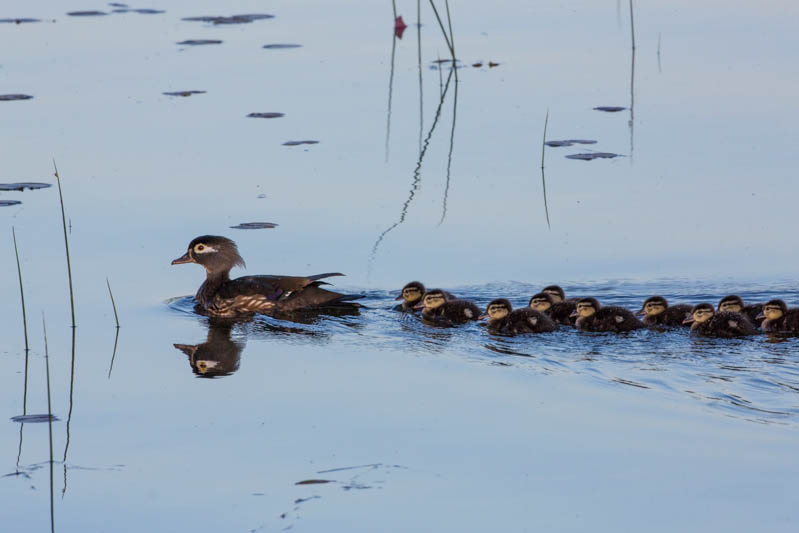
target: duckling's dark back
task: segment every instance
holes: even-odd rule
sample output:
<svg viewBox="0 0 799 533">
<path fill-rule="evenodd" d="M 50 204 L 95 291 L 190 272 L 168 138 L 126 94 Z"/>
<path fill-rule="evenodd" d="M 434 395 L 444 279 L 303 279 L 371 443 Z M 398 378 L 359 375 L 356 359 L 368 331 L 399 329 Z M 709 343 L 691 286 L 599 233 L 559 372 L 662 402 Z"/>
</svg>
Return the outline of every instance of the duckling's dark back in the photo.
<svg viewBox="0 0 799 533">
<path fill-rule="evenodd" d="M 541 333 L 555 331 L 558 325 L 549 317 L 545 314 L 529 307 L 514 310 L 504 318 L 502 328 L 499 332 L 510 334 Z"/>
<path fill-rule="evenodd" d="M 745 314 L 735 312 L 723 311 L 714 313 L 712 317 L 703 322 L 695 322 L 691 327 L 691 333 L 703 336 L 725 338 L 732 338 L 753 335 L 758 332 Z"/>
<path fill-rule="evenodd" d="M 647 327 L 641 321 L 637 319 L 631 311 L 622 307 L 616 306 L 603 306 L 591 316 L 586 318 L 580 317 L 575 324 L 577 328 L 585 331 L 604 332 L 614 332 L 618 333 L 631 331 Z"/>
</svg>

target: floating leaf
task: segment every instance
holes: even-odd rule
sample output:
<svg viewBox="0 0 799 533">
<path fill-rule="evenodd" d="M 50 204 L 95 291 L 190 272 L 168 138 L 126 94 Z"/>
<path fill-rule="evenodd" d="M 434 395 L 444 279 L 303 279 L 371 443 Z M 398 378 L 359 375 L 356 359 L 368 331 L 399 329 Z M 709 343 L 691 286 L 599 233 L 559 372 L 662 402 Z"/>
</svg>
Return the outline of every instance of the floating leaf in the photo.
<svg viewBox="0 0 799 533">
<path fill-rule="evenodd" d="M 274 228 L 279 225 L 275 223 L 263 222 L 249 222 L 247 223 L 242 223 L 235 226 L 231 226 L 232 229 L 270 229 Z"/>
<path fill-rule="evenodd" d="M 284 146 L 295 146 L 305 144 L 318 144 L 319 142 L 320 141 L 312 140 L 303 140 L 299 141 L 288 141 L 283 143 Z"/>
<path fill-rule="evenodd" d="M 0 95 L 0 101 L 11 101 L 24 100 L 28 100 L 34 97 L 30 95 L 20 94 L 6 94 L 4 95 Z"/>
<path fill-rule="evenodd" d="M 612 106 L 599 106 L 592 109 L 605 112 L 618 112 L 626 109 L 626 107 Z"/>
<path fill-rule="evenodd" d="M 15 422 L 24 423 L 40 423 L 59 420 L 56 416 L 47 414 L 33 414 L 29 415 L 20 415 L 12 417 L 11 420 Z"/>
<path fill-rule="evenodd" d="M 47 188 L 52 185 L 47 183 L 31 182 L 21 182 L 19 183 L 0 183 L 0 191 L 22 191 L 25 189 L 33 190 Z"/>
<path fill-rule="evenodd" d="M 205 39 L 191 39 L 187 40 L 176 43 L 182 45 L 192 45 L 190 46 L 203 45 L 220 44 L 224 41 L 219 40 Z"/>
<path fill-rule="evenodd" d="M 181 20 L 187 21 L 194 21 L 205 22 L 215 24 L 239 24 L 250 23 L 256 20 L 261 20 L 274 18 L 274 15 L 262 14 L 240 14 L 242 15 L 224 16 L 208 16 L 186 17 Z"/>
<path fill-rule="evenodd" d="M 590 161 L 596 159 L 609 159 L 622 156 L 620 154 L 601 152 L 594 152 L 592 153 L 585 153 L 573 154 L 565 156 L 566 158 L 579 160 Z"/>
<path fill-rule="evenodd" d="M 88 10 L 86 11 L 76 11 L 67 13 L 68 16 L 82 17 L 99 16 L 104 16 L 108 14 L 102 11 L 92 10 Z"/>
<path fill-rule="evenodd" d="M 401 39 L 405 30 L 407 27 L 403 20 L 402 16 L 398 16 L 395 20 L 394 34 L 396 38 Z"/>
<path fill-rule="evenodd" d="M 247 117 L 254 118 L 266 118 L 266 119 L 283 117 L 285 113 L 275 112 L 254 112 L 247 115 Z"/>
<path fill-rule="evenodd" d="M 575 144 L 595 144 L 598 142 L 594 140 L 574 139 L 570 139 L 568 140 L 563 140 L 559 141 L 557 140 L 549 141 L 545 142 L 546 145 L 552 147 L 558 147 L 571 146 Z"/>
<path fill-rule="evenodd" d="M 41 19 L 29 18 L 3 18 L 5 19 L 0 19 L 0 23 L 11 23 L 16 24 L 41 22 Z"/>
<path fill-rule="evenodd" d="M 21 204 L 21 202 L 16 200 L 0 200 L 0 207 L 7 206 L 11 206 Z"/>
<path fill-rule="evenodd" d="M 263 46 L 264 49 L 285 49 L 298 48 L 302 46 L 303 45 L 297 44 L 286 44 L 277 43 L 273 44 L 268 44 Z"/>
<path fill-rule="evenodd" d="M 334 480 L 318 479 L 310 479 L 301 481 L 295 483 L 295 485 L 305 485 L 320 484 L 324 484 L 332 482 Z"/>
<path fill-rule="evenodd" d="M 185 91 L 165 92 L 161 94 L 171 96 L 175 96 L 186 97 L 190 96 L 194 94 L 204 94 L 207 92 L 203 90 L 187 90 Z"/>
</svg>

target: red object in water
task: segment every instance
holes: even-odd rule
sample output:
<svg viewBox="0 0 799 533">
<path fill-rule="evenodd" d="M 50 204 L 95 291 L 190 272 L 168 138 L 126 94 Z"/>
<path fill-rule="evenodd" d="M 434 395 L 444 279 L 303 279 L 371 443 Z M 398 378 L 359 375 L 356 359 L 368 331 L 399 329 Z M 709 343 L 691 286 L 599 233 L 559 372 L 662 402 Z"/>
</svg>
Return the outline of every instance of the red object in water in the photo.
<svg viewBox="0 0 799 533">
<path fill-rule="evenodd" d="M 403 20 L 402 16 L 398 16 L 395 21 L 394 34 L 398 39 L 402 39 L 403 33 L 407 27 Z"/>
</svg>

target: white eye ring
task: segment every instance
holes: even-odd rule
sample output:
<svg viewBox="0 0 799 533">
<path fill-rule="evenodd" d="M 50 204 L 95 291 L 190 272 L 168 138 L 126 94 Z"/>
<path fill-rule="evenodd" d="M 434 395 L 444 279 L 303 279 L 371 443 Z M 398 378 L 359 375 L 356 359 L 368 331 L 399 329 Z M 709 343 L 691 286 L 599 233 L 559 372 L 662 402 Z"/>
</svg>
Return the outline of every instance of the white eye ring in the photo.
<svg viewBox="0 0 799 533">
<path fill-rule="evenodd" d="M 212 252 L 216 251 L 216 249 L 208 245 L 202 244 L 204 243 L 199 243 L 194 247 L 194 251 L 201 254 L 206 253 Z"/>
</svg>

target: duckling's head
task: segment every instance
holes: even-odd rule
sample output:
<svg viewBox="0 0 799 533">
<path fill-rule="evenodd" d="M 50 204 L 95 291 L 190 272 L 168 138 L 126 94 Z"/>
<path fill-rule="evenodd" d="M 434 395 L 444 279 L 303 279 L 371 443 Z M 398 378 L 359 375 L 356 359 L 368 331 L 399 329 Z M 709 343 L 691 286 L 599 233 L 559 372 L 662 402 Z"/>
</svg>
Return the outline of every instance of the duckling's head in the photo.
<svg viewBox="0 0 799 533">
<path fill-rule="evenodd" d="M 637 314 L 642 314 L 648 316 L 655 316 L 664 312 L 668 306 L 667 300 L 661 296 L 654 296 L 649 298 L 643 303 L 641 311 Z"/>
<path fill-rule="evenodd" d="M 491 300 L 486 309 L 486 314 L 481 317 L 486 317 L 492 320 L 499 320 L 507 316 L 512 311 L 512 306 L 509 300 L 502 298 Z"/>
<path fill-rule="evenodd" d="M 600 308 L 599 302 L 594 298 L 583 298 L 577 302 L 576 306 L 575 315 L 579 317 L 586 318 L 593 316 Z"/>
<path fill-rule="evenodd" d="M 546 293 L 552 296 L 553 303 L 557 303 L 565 300 L 565 292 L 560 286 L 556 285 L 551 285 L 544 288 L 541 292 Z"/>
<path fill-rule="evenodd" d="M 684 324 L 699 323 L 705 322 L 714 316 L 715 311 L 712 305 L 708 303 L 701 303 L 694 306 L 691 313 L 691 317 L 687 318 L 683 321 Z"/>
<path fill-rule="evenodd" d="M 548 311 L 554 302 L 554 300 L 551 294 L 545 292 L 541 292 L 534 295 L 531 299 L 529 303 L 529 307 L 542 312 Z"/>
<path fill-rule="evenodd" d="M 402 290 L 400 295 L 395 300 L 403 300 L 409 304 L 413 304 L 419 301 L 425 293 L 425 287 L 421 282 L 413 281 L 405 285 Z"/>
<path fill-rule="evenodd" d="M 769 320 L 778 320 L 784 315 L 787 310 L 787 306 L 784 301 L 779 299 L 775 299 L 768 302 L 763 306 L 761 315 L 765 318 Z"/>
<path fill-rule="evenodd" d="M 735 295 L 728 295 L 720 300 L 717 310 L 721 312 L 742 312 L 744 305 L 742 300 L 739 296 Z"/>
<path fill-rule="evenodd" d="M 226 272 L 235 266 L 246 266 L 243 260 L 239 255 L 236 244 L 228 238 L 217 236 L 205 235 L 193 239 L 189 245 L 186 254 L 172 261 L 172 265 L 188 263 L 197 263 L 204 267 L 209 274 Z"/>
<path fill-rule="evenodd" d="M 441 307 L 446 301 L 446 297 L 444 293 L 441 289 L 434 289 L 426 292 L 423 298 L 423 307 L 426 309 L 435 309 Z"/>
</svg>

